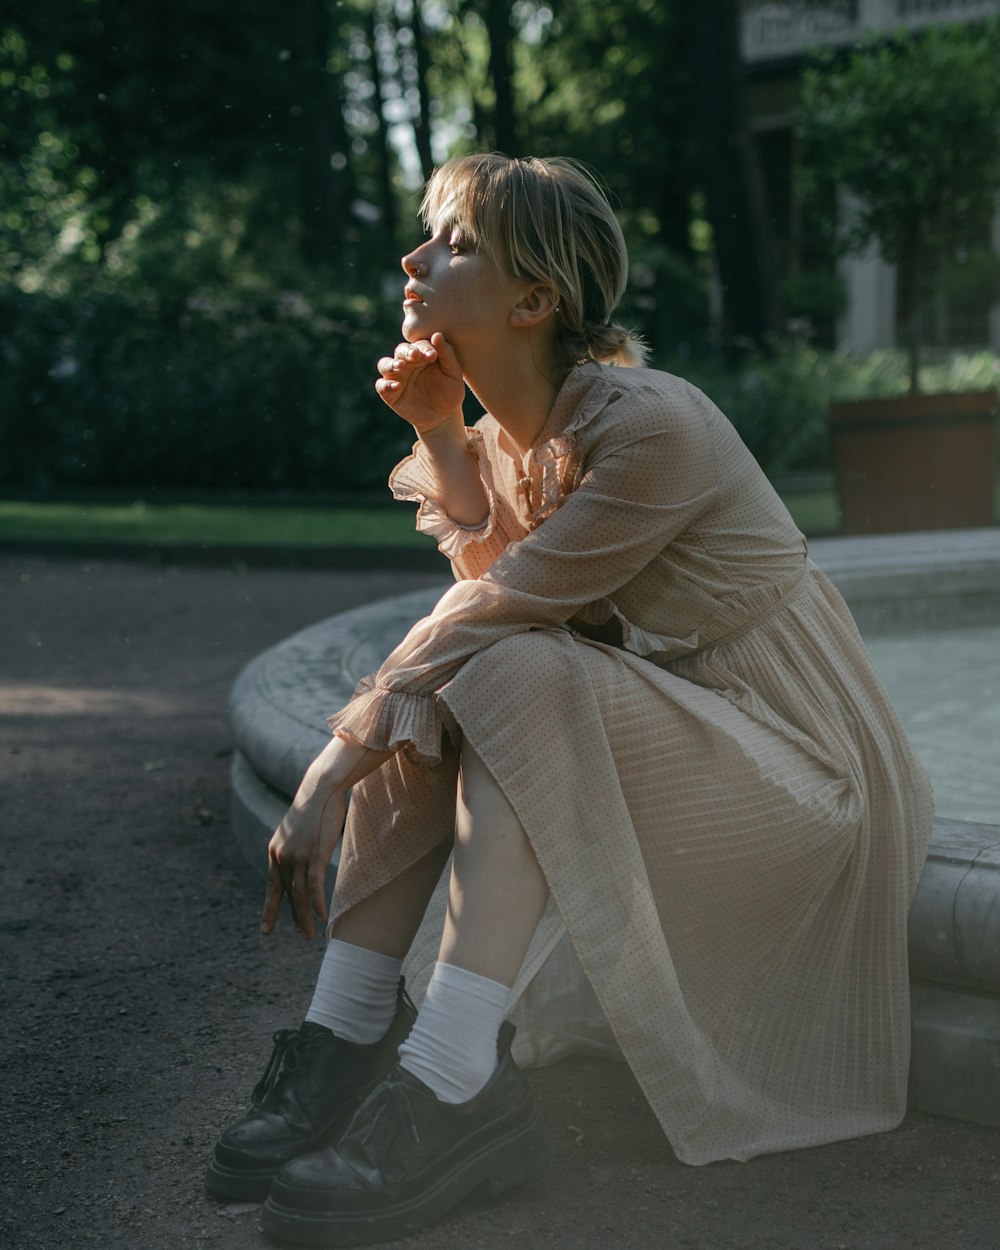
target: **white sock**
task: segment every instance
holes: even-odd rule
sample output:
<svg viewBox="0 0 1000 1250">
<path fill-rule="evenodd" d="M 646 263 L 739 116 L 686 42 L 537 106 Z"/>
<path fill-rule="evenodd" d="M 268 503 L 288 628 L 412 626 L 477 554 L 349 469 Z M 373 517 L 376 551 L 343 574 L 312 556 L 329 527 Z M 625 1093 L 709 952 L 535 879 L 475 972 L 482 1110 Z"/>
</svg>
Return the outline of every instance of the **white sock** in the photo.
<svg viewBox="0 0 1000 1250">
<path fill-rule="evenodd" d="M 370 1044 L 380 1040 L 386 1033 L 395 1015 L 398 984 L 403 961 L 332 938 L 326 949 L 311 1004 L 304 1019 L 324 1026 L 346 1041 L 359 1044 Z"/>
<path fill-rule="evenodd" d="M 411 1033 L 399 1050 L 400 1065 L 427 1085 L 442 1102 L 465 1103 L 482 1089 L 497 1068 L 497 1035 L 506 1012 L 508 987 L 458 967 L 437 962 Z"/>
</svg>

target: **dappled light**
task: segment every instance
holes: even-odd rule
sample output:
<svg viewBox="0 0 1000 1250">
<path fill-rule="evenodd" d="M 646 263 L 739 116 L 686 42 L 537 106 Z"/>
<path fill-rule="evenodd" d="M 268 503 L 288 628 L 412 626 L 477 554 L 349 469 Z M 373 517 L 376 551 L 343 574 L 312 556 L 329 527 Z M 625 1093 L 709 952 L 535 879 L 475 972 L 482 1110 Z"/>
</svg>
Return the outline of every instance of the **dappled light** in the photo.
<svg viewBox="0 0 1000 1250">
<path fill-rule="evenodd" d="M 374 361 L 399 336 L 400 254 L 420 238 L 416 212 L 421 185 L 435 164 L 459 150 L 570 155 L 591 164 L 610 188 L 628 240 L 633 270 L 621 316 L 644 334 L 659 365 L 697 380 L 728 414 L 769 475 L 831 473 L 830 402 L 863 396 L 996 386 L 999 268 L 990 232 L 1000 161 L 995 140 L 997 27 L 989 2 L 949 6 L 950 22 L 890 3 L 841 7 L 819 22 L 786 6 L 724 0 L 717 12 L 668 0 L 623 4 L 433 0 L 308 0 L 295 23 L 273 6 L 246 15 L 216 0 L 191 17 L 161 4 L 149 10 L 61 0 L 0 23 L 0 326 L 6 347 L 0 381 L 0 485 L 43 494 L 93 488 L 217 491 L 378 491 L 407 438 L 381 411 L 372 388 Z M 897 280 L 844 253 L 876 237 L 888 262 L 904 257 Z M 919 203 L 924 258 L 915 277 L 909 233 Z M 929 348 L 919 372 L 905 365 L 917 326 Z M 861 121 L 855 107 L 867 82 L 880 92 Z M 892 9 L 908 33 L 887 44 Z M 883 283 L 875 301 L 860 281 Z M 857 145 L 874 134 L 871 160 Z"/>
<path fill-rule="evenodd" d="M 187 706 L 187 700 L 161 692 L 60 686 L 5 681 L 0 683 L 0 722 L 8 718 L 82 716 L 87 718 L 130 715 L 153 717 L 183 713 Z"/>
<path fill-rule="evenodd" d="M 22 1250 L 295 1244 L 603 1250 L 997 1248 L 1000 998 L 1000 0 L 308 0 L 270 4 L 34 0 L 0 12 L 0 941 L 10 1105 L 5 1114 L 0 1245 Z"/>
</svg>

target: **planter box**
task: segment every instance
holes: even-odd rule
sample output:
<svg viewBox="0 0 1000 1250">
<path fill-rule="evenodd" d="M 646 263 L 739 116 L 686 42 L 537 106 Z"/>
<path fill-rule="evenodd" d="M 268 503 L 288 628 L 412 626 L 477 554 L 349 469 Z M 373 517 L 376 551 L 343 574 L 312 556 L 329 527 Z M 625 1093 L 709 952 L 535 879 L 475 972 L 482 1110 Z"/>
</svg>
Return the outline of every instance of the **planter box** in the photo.
<svg viewBox="0 0 1000 1250">
<path fill-rule="evenodd" d="M 939 395 L 911 395 L 895 398 L 843 402 L 831 407 L 831 428 L 843 533 L 849 534 L 980 527 L 994 524 L 998 393 L 991 390 Z"/>
</svg>

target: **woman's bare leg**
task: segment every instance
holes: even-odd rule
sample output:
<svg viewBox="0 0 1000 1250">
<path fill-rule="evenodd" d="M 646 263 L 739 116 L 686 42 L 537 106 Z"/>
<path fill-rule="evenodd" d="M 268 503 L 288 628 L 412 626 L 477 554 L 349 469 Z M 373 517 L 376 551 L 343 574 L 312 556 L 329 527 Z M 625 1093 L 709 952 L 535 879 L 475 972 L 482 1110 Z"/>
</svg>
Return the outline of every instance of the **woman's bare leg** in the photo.
<svg viewBox="0 0 1000 1250">
<path fill-rule="evenodd" d="M 451 838 L 446 838 L 426 855 L 361 901 L 337 919 L 331 930 L 331 936 L 341 941 L 396 958 L 403 958 L 411 945 L 451 850 Z"/>
<path fill-rule="evenodd" d="M 548 899 L 548 887 L 520 821 L 495 779 L 468 742 L 462 746 L 453 861 L 447 913 L 438 960 L 508 986 L 513 983 Z"/>
<path fill-rule="evenodd" d="M 507 1009 L 509 987 L 513 984 L 547 900 L 549 890 L 530 844 L 514 810 L 477 753 L 466 743 L 462 750 L 456 813 L 456 834 L 447 913 L 437 961 L 413 1030 L 400 1049 L 400 1066 L 422 1081 L 442 1103 L 467 1103 L 483 1089 L 497 1070 L 499 1030 Z"/>
</svg>

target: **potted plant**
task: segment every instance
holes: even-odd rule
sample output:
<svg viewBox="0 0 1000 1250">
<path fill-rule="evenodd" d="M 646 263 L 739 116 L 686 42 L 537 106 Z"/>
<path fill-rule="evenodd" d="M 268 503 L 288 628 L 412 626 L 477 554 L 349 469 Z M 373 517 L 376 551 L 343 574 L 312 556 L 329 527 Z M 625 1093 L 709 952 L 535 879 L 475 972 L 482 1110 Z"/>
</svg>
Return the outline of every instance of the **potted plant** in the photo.
<svg viewBox="0 0 1000 1250">
<path fill-rule="evenodd" d="M 826 187 L 830 229 L 841 254 L 860 253 L 876 242 L 884 259 L 897 265 L 900 334 L 909 356 L 910 394 L 834 405 L 831 426 L 844 532 L 857 532 L 987 525 L 994 521 L 997 392 L 921 396 L 919 382 L 927 294 L 971 279 L 997 290 L 998 262 L 990 250 L 968 250 L 973 224 L 991 220 L 1000 183 L 1000 23 L 976 26 L 942 25 L 864 45 L 843 59 L 823 53 L 804 74 L 799 122 L 808 188 Z"/>
</svg>

